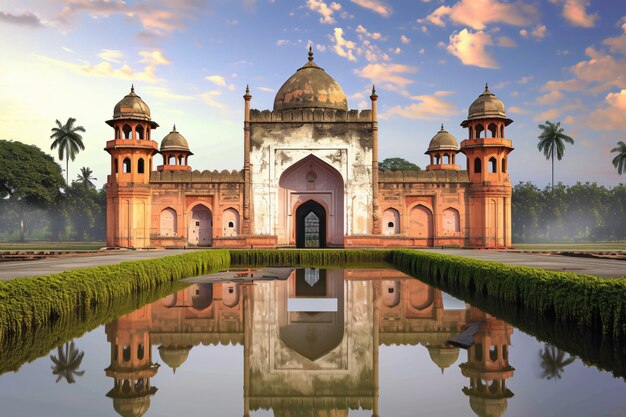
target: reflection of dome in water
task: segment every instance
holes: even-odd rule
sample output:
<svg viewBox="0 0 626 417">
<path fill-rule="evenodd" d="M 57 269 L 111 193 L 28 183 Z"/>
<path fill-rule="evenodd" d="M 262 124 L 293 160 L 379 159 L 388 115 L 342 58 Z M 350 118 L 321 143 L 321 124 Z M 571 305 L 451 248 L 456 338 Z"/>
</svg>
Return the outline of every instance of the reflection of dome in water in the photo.
<svg viewBox="0 0 626 417">
<path fill-rule="evenodd" d="M 507 398 L 487 398 L 472 396 L 470 396 L 470 406 L 473 411 L 477 415 L 481 417 L 501 417 L 506 412 L 507 406 Z"/>
<path fill-rule="evenodd" d="M 457 360 L 459 355 L 459 348 L 453 347 L 440 346 L 436 347 L 428 347 L 429 354 L 432 361 L 441 369 L 442 373 L 447 368 L 454 364 Z"/>
<path fill-rule="evenodd" d="M 131 398 L 113 398 L 113 408 L 120 416 L 125 417 L 141 417 L 146 413 L 150 406 L 150 398 L 148 394 L 144 396 Z"/>
<path fill-rule="evenodd" d="M 169 347 L 161 346 L 157 349 L 159 350 L 159 354 L 163 362 L 169 366 L 175 372 L 177 368 L 181 366 L 187 359 L 192 346 L 174 347 Z"/>
</svg>

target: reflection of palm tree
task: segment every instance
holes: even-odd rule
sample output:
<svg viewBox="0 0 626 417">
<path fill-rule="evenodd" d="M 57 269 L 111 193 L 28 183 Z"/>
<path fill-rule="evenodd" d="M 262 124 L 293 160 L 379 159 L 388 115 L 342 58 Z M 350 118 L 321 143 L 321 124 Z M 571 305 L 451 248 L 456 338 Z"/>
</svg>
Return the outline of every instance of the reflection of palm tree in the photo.
<svg viewBox="0 0 626 417">
<path fill-rule="evenodd" d="M 54 364 L 55 365 L 51 367 L 53 371 L 53 375 L 57 375 L 56 383 L 57 383 L 63 378 L 70 384 L 75 382 L 74 375 L 81 377 L 86 371 L 79 371 L 78 368 L 80 367 L 84 354 L 85 353 L 76 349 L 73 341 L 58 347 L 58 358 L 52 355 L 49 356 Z"/>
<path fill-rule="evenodd" d="M 575 361 L 575 357 L 569 356 L 566 360 L 565 355 L 567 353 L 549 344 L 545 344 L 543 349 L 539 353 L 541 361 L 540 365 L 542 369 L 542 377 L 549 380 L 552 379 L 556 380 L 561 378 L 564 368 Z"/>
</svg>

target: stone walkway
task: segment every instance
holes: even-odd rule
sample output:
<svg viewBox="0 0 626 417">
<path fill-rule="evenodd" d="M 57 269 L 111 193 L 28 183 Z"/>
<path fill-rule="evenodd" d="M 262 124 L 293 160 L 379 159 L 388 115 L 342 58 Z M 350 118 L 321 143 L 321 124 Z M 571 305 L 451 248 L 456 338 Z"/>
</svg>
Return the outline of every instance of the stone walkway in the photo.
<svg viewBox="0 0 626 417">
<path fill-rule="evenodd" d="M 427 249 L 433 252 L 499 262 L 512 265 L 521 265 L 542 268 L 557 271 L 564 271 L 608 277 L 626 277 L 626 261 L 617 260 L 584 258 L 553 255 L 479 250 L 449 249 Z M 159 251 L 128 251 L 112 252 L 95 255 L 69 256 L 30 261 L 0 262 L 0 280 L 8 280 L 13 278 L 45 275 L 80 268 L 114 264 L 122 262 L 154 258 L 179 254 L 189 252 L 184 250 L 163 250 Z"/>
</svg>

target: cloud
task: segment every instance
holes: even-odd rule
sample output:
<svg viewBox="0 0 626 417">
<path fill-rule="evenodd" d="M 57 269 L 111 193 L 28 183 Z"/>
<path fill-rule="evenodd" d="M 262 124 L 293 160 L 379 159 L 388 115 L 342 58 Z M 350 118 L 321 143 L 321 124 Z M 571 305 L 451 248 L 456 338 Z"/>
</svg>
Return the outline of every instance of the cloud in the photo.
<svg viewBox="0 0 626 417">
<path fill-rule="evenodd" d="M 626 125 L 624 122 L 624 114 L 626 114 L 626 89 L 622 89 L 618 92 L 610 92 L 605 98 L 605 106 L 597 109 L 592 112 L 589 118 L 589 126 L 599 130 L 615 130 L 623 132 L 626 132 Z"/>
<path fill-rule="evenodd" d="M 337 22 L 333 17 L 334 12 L 340 10 L 342 6 L 338 3 L 332 2 L 329 7 L 323 0 L 307 0 L 307 7 L 312 11 L 319 13 L 322 17 L 319 19 L 320 23 L 327 24 L 331 24 Z"/>
<path fill-rule="evenodd" d="M 201 99 L 208 105 L 211 107 L 222 110 L 227 108 L 225 104 L 220 102 L 214 98 L 222 94 L 220 90 L 210 90 L 200 94 Z"/>
<path fill-rule="evenodd" d="M 586 9 L 590 4 L 590 0 L 553 0 L 554 3 L 563 3 L 563 7 L 562 16 L 571 24 L 579 27 L 590 28 L 595 26 L 595 24 L 599 17 L 597 13 L 589 14 Z"/>
<path fill-rule="evenodd" d="M 205 77 L 206 80 L 220 87 L 224 87 L 229 89 L 229 90 L 233 91 L 235 87 L 233 83 L 227 83 L 226 79 L 222 76 L 218 75 L 211 75 Z"/>
<path fill-rule="evenodd" d="M 535 39 L 540 40 L 544 38 L 547 34 L 547 27 L 544 25 L 538 25 L 532 30 L 531 34 Z"/>
<path fill-rule="evenodd" d="M 262 87 L 258 87 L 258 91 L 259 90 L 263 92 L 267 92 L 270 93 L 276 91 L 273 89 L 268 87 L 260 86 Z"/>
<path fill-rule="evenodd" d="M 463 64 L 485 68 L 489 68 L 494 69 L 499 67 L 493 57 L 486 51 L 485 47 L 493 44 L 492 40 L 490 35 L 482 31 L 472 33 L 464 28 L 461 32 L 450 34 L 450 41 L 447 47 L 448 52 L 460 59 Z"/>
<path fill-rule="evenodd" d="M 626 23 L 623 23 L 621 27 L 623 32 L 621 35 L 615 37 L 611 37 L 604 40 L 602 44 L 609 46 L 610 51 L 614 53 L 617 52 L 621 53 L 622 55 L 626 55 Z M 624 21 L 624 18 L 621 19 Z"/>
<path fill-rule="evenodd" d="M 290 43 L 289 40 L 281 39 L 280 39 L 276 41 L 276 45 L 279 46 L 284 46 L 289 44 Z"/>
<path fill-rule="evenodd" d="M 109 62 L 118 63 L 120 62 L 120 58 L 122 58 L 122 52 L 118 50 L 102 49 L 100 53 L 97 56 L 104 60 Z"/>
<path fill-rule="evenodd" d="M 508 108 L 508 112 L 511 113 L 516 114 L 520 114 L 525 115 L 530 113 L 530 111 L 526 109 L 516 106 L 512 106 Z"/>
<path fill-rule="evenodd" d="M 534 77 L 532 76 L 523 76 L 516 82 L 519 84 L 526 84 L 530 81 L 534 79 Z"/>
<path fill-rule="evenodd" d="M 407 106 L 395 106 L 381 114 L 381 118 L 386 119 L 395 117 L 399 117 L 411 119 L 430 120 L 439 120 L 448 116 L 454 115 L 460 113 L 453 103 L 444 100 L 443 97 L 452 94 L 448 91 L 437 91 L 431 95 L 411 96 L 411 100 L 418 101 Z"/>
<path fill-rule="evenodd" d="M 383 2 L 379 0 L 350 0 L 354 3 L 360 6 L 373 11 L 385 17 L 389 17 L 392 13 L 391 7 L 387 5 Z"/>
<path fill-rule="evenodd" d="M 564 98 L 564 94 L 559 91 L 552 91 L 550 92 L 545 94 L 541 96 L 536 99 L 536 102 L 541 105 L 551 105 L 555 104 L 560 101 Z"/>
<path fill-rule="evenodd" d="M 405 74 L 410 74 L 415 72 L 417 68 L 401 64 L 371 63 L 360 69 L 354 70 L 354 73 L 360 77 L 368 79 L 383 88 L 391 90 L 403 89 L 408 85 L 414 82 L 412 79 L 406 77 Z"/>
<path fill-rule="evenodd" d="M 461 0 L 452 6 L 441 6 L 425 18 L 418 19 L 418 23 L 429 22 L 441 27 L 445 26 L 445 17 L 449 18 L 454 24 L 458 25 L 467 26 L 475 30 L 484 30 L 489 23 L 503 23 L 515 26 L 524 26 L 530 24 L 536 20 L 539 14 L 538 6 L 531 4 L 527 4 L 521 1 L 517 1 L 512 3 L 502 2 L 495 0 Z"/>
<path fill-rule="evenodd" d="M 410 38 L 405 35 L 401 35 L 400 39 L 403 44 L 409 44 L 410 42 Z"/>
<path fill-rule="evenodd" d="M 575 102 L 570 104 L 565 105 L 561 107 L 549 109 L 537 115 L 532 119 L 536 121 L 541 121 L 552 120 L 557 119 L 565 113 L 570 111 L 579 110 L 585 107 L 579 100 Z"/>
<path fill-rule="evenodd" d="M 49 64 L 68 69 L 78 74 L 87 76 L 106 77 L 134 81 L 141 81 L 151 83 L 158 83 L 164 81 L 156 76 L 156 68 L 161 65 L 167 65 L 171 63 L 160 51 L 140 51 L 139 54 L 142 58 L 139 62 L 144 63 L 145 67 L 139 71 L 134 69 L 127 64 L 115 68 L 110 62 L 105 61 L 95 64 L 87 63 L 78 64 L 64 61 L 39 55 L 33 55 L 37 58 Z"/>
<path fill-rule="evenodd" d="M 377 32 L 372 33 L 368 32 L 366 28 L 361 25 L 358 25 L 356 32 L 364 35 L 375 40 L 378 40 L 382 38 L 382 37 L 381 33 Z"/>
<path fill-rule="evenodd" d="M 15 15 L 7 12 L 0 11 L 0 22 L 3 22 L 15 25 L 26 26 L 34 28 L 38 28 L 44 26 L 40 18 L 35 14 L 30 12 L 26 12 L 19 15 Z"/>
<path fill-rule="evenodd" d="M 333 50 L 340 56 L 346 58 L 350 61 L 354 62 L 357 60 L 353 53 L 353 49 L 356 49 L 356 44 L 352 41 L 347 40 L 343 38 L 343 28 L 334 28 L 334 36 L 331 36 L 331 38 L 335 43 Z"/>
<path fill-rule="evenodd" d="M 514 39 L 511 38 L 506 36 L 502 36 L 497 38 L 497 45 L 501 47 L 515 47 L 518 45 L 517 44 Z"/>
</svg>

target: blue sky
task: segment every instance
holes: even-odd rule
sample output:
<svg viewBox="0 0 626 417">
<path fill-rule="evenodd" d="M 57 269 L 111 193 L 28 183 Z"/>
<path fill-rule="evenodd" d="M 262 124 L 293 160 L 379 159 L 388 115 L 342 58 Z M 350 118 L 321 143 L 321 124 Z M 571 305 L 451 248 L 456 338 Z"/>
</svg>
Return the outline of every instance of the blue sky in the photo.
<svg viewBox="0 0 626 417">
<path fill-rule="evenodd" d="M 316 62 L 338 81 L 347 95 L 350 108 L 368 108 L 372 82 L 378 87 L 380 117 L 380 158 L 400 156 L 424 166 L 428 163 L 424 152 L 441 123 L 461 142 L 467 134 L 460 126 L 471 103 L 483 90 L 485 82 L 505 104 L 508 116 L 515 121 L 505 132 L 516 148 L 510 159 L 511 182 L 531 181 L 543 188 L 550 180 L 550 164 L 536 148 L 539 122 L 559 120 L 576 143 L 566 149 L 564 159 L 556 163 L 556 180 L 569 184 L 579 181 L 596 181 L 609 187 L 624 181 L 611 164 L 611 150 L 626 132 L 626 2 L 582 0 L 515 1 L 491 0 L 430 1 L 328 0 L 246 0 L 242 1 L 162 0 L 125 1 L 111 0 L 1 0 L 0 5 L 0 38 L 3 42 L 3 58 L 0 62 L 0 137 L 32 143 L 49 152 L 50 130 L 56 118 L 64 121 L 72 115 L 88 130 L 84 137 L 86 148 L 70 166 L 70 176 L 75 178 L 80 166 L 91 166 L 99 183 L 104 183 L 109 166 L 108 156 L 102 149 L 113 132 L 103 121 L 111 117 L 114 105 L 129 91 L 131 82 L 151 108 L 153 119 L 161 125 L 152 138 L 162 139 L 175 123 L 195 154 L 189 161 L 194 169 L 241 169 L 243 158 L 243 91 L 250 84 L 253 108 L 272 109 L 274 94 L 288 77 L 306 61 L 306 49 L 312 44 Z"/>
</svg>

